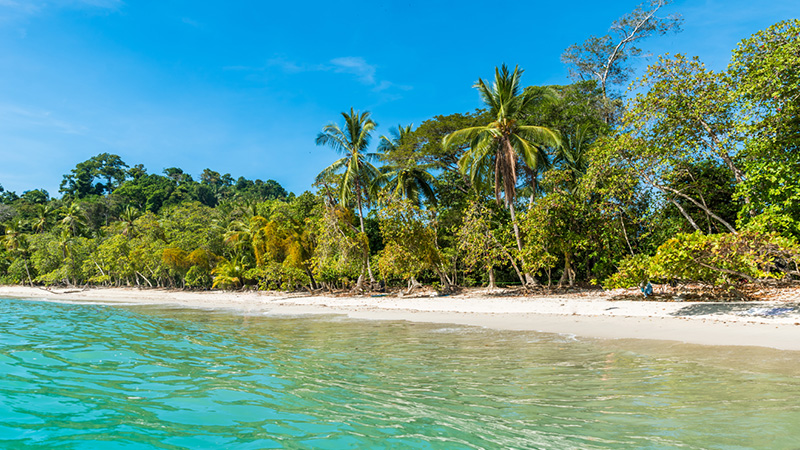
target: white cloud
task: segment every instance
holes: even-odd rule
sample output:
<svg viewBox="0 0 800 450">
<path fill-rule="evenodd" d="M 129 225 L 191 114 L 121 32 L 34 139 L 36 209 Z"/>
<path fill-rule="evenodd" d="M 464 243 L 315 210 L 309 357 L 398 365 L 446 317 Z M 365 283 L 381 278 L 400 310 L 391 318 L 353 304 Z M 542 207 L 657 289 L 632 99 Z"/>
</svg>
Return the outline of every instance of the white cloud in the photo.
<svg viewBox="0 0 800 450">
<path fill-rule="evenodd" d="M 411 86 L 399 84 L 386 80 L 378 79 L 378 67 L 369 63 L 362 57 L 348 56 L 331 59 L 328 63 L 318 64 L 304 64 L 281 57 L 276 57 L 267 61 L 267 67 L 276 67 L 288 74 L 294 74 L 306 72 L 330 72 L 354 76 L 359 83 L 371 87 L 373 92 L 380 93 L 391 90 L 407 91 L 413 89 Z M 226 70 L 238 70 L 263 71 L 265 68 L 258 68 L 238 66 L 225 67 Z"/>
<path fill-rule="evenodd" d="M 375 73 L 376 75 L 376 67 L 367 63 L 362 57 L 341 57 L 330 60 L 330 62 L 333 66 L 336 73 L 343 73 L 355 75 L 363 84 L 372 85 L 376 85 Z"/>
</svg>

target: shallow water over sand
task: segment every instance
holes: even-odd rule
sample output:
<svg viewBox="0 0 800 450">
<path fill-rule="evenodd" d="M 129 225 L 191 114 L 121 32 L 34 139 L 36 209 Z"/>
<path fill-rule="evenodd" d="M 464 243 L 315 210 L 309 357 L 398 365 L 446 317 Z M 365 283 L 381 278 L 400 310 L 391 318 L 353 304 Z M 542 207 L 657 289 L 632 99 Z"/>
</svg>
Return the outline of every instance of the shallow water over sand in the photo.
<svg viewBox="0 0 800 450">
<path fill-rule="evenodd" d="M 126 449 L 397 448 L 536 448 L 541 449 L 660 448 L 735 449 L 753 448 L 800 449 L 800 353 L 759 349 L 694 346 L 640 341 L 602 341 L 528 332 L 507 332 L 460 326 L 348 320 L 334 317 L 274 317 L 156 307 L 65 304 L 0 299 L 0 448 Z"/>
</svg>

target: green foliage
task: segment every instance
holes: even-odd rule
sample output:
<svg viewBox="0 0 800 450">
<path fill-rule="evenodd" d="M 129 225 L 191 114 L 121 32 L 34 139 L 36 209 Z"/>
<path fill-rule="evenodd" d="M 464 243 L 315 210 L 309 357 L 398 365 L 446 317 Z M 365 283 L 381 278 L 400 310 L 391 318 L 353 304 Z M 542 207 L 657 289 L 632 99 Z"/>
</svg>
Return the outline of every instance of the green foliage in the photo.
<svg viewBox="0 0 800 450">
<path fill-rule="evenodd" d="M 508 242 L 508 233 L 498 229 L 500 215 L 497 211 L 493 211 L 490 206 L 478 201 L 472 201 L 466 208 L 462 223 L 457 232 L 457 247 L 463 262 L 468 268 L 476 268 L 489 271 L 501 265 L 510 263 L 511 252 L 514 245 Z"/>
<path fill-rule="evenodd" d="M 652 187 L 673 204 L 694 230 L 701 230 L 696 219 L 681 205 L 689 203 L 694 205 L 693 209 L 702 211 L 702 216 L 731 232 L 735 231 L 734 225 L 721 216 L 726 214 L 719 209 L 726 204 L 710 204 L 706 199 L 713 196 L 703 178 L 698 176 L 698 168 L 725 166 L 731 175 L 731 185 L 735 186 L 743 181 L 743 170 L 736 156 L 743 138 L 737 127 L 738 118 L 730 83 L 726 76 L 706 69 L 697 58 L 688 59 L 682 55 L 660 57 L 658 63 L 649 67 L 646 75 L 638 81 L 638 86 L 648 89 L 632 100 L 623 121 L 629 132 L 617 135 L 614 146 L 620 163 L 638 174 L 642 182 Z"/>
<path fill-rule="evenodd" d="M 397 158 L 397 154 L 406 151 L 402 146 L 409 146 L 412 138 L 411 133 L 411 124 L 405 128 L 398 126 L 396 130 L 392 130 L 393 135 L 392 139 L 382 136 L 378 156 L 385 164 L 381 169 L 381 175 L 376 182 L 381 186 L 385 198 L 393 198 L 406 199 L 420 207 L 423 197 L 428 204 L 435 205 L 436 200 L 432 185 L 435 179 L 428 171 L 434 168 L 434 164 L 419 164 L 416 160 L 416 155 L 405 158 Z"/>
<path fill-rule="evenodd" d="M 213 278 L 212 288 L 233 289 L 241 288 L 245 282 L 245 273 L 248 269 L 241 259 L 234 259 L 232 260 L 223 260 L 216 266 L 212 272 Z"/>
<path fill-rule="evenodd" d="M 185 285 L 190 288 L 197 288 L 206 289 L 211 287 L 213 283 L 209 272 L 197 265 L 193 265 L 186 274 L 185 281 Z"/>
<path fill-rule="evenodd" d="M 40 189 L 33 189 L 35 190 L 24 191 L 20 198 L 24 201 L 28 203 L 40 205 L 45 204 L 50 200 L 49 194 L 46 190 Z"/>
<path fill-rule="evenodd" d="M 129 166 L 124 163 L 118 155 L 103 153 L 78 164 L 69 174 L 65 175 L 60 187 L 60 192 L 69 198 L 79 199 L 94 195 L 101 195 L 112 192 L 115 188 L 122 184 L 128 175 L 125 169 Z"/>
<path fill-rule="evenodd" d="M 391 148 L 384 151 L 383 161 L 404 163 L 410 161 L 422 166 L 440 169 L 447 173 L 459 175 L 458 161 L 468 147 L 468 143 L 443 147 L 442 142 L 444 137 L 458 130 L 482 125 L 491 121 L 491 118 L 485 110 L 477 110 L 473 113 L 442 115 L 437 115 L 430 119 L 423 121 L 419 127 L 405 134 L 399 143 Z M 462 189 L 469 189 L 466 184 Z"/>
<path fill-rule="evenodd" d="M 180 203 L 180 196 L 176 199 L 170 199 L 178 188 L 174 180 L 161 176 L 152 174 L 146 175 L 127 181 L 113 192 L 120 197 L 127 203 L 139 209 L 153 212 L 157 212 L 164 206 L 170 204 L 176 204 Z"/>
<path fill-rule="evenodd" d="M 94 242 L 90 239 L 78 236 L 72 236 L 65 231 L 60 237 L 49 235 L 39 235 L 34 240 L 34 251 L 30 257 L 38 275 L 35 280 L 49 285 L 62 283 L 76 285 L 88 279 L 91 275 L 86 269 L 88 259 L 94 248 Z"/>
<path fill-rule="evenodd" d="M 245 274 L 246 278 L 256 280 L 258 289 L 263 290 L 292 290 L 301 285 L 308 285 L 311 280 L 307 272 L 301 269 L 285 264 L 271 262 L 248 270 Z"/>
<path fill-rule="evenodd" d="M 316 138 L 316 144 L 322 146 L 329 146 L 344 156 L 322 171 L 317 178 L 319 182 L 336 173 L 343 172 L 339 187 L 338 195 L 339 201 L 346 206 L 354 198 L 361 216 L 362 201 L 368 201 L 370 191 L 374 185 L 373 181 L 379 178 L 380 174 L 379 170 L 372 165 L 370 161 L 376 158 L 375 154 L 366 152 L 370 144 L 371 134 L 377 125 L 371 118 L 369 112 L 360 113 L 351 109 L 349 113 L 343 112 L 342 116 L 345 124 L 344 128 L 340 128 L 337 124 L 333 123 L 326 125 Z"/>
<path fill-rule="evenodd" d="M 424 270 L 439 271 L 443 261 L 442 256 L 437 244 L 436 224 L 432 213 L 421 209 L 408 200 L 397 200 L 386 205 L 378 212 L 381 234 L 385 246 L 378 256 L 378 266 L 382 275 L 386 278 L 396 276 L 405 279 L 417 278 Z"/>
<path fill-rule="evenodd" d="M 661 245 L 653 257 L 638 255 L 629 258 L 621 262 L 619 271 L 603 283 L 607 288 L 620 287 L 631 287 L 647 280 L 698 282 L 716 285 L 730 284 L 740 281 L 747 281 L 751 282 L 768 279 L 780 279 L 793 276 L 800 276 L 798 269 L 800 262 L 800 246 L 795 240 L 772 233 L 751 232 L 736 234 L 728 233 L 705 235 L 700 233 L 680 234 Z"/>
<path fill-rule="evenodd" d="M 667 186 L 671 189 L 680 190 L 690 197 L 697 199 L 726 222 L 730 224 L 735 224 L 741 206 L 740 202 L 734 200 L 735 188 L 735 179 L 729 168 L 723 164 L 710 160 L 695 162 L 689 162 L 664 177 Z M 713 219 L 698 206 L 682 197 L 676 197 L 675 201 L 695 222 L 704 231 L 710 233 L 720 233 L 728 231 L 719 221 Z M 682 220 L 680 213 L 673 204 L 668 204 L 666 209 L 669 216 Z M 685 227 L 686 232 L 694 231 Z"/>
<path fill-rule="evenodd" d="M 337 207 L 327 208 L 319 219 L 313 224 L 317 238 L 317 245 L 312 262 L 313 272 L 316 277 L 322 281 L 329 282 L 338 282 L 356 279 L 364 270 L 369 251 L 367 237 L 354 226 L 355 217 L 351 211 Z"/>
<path fill-rule="evenodd" d="M 737 107 L 741 109 L 745 120 L 739 125 L 749 138 L 741 155 L 745 181 L 738 186 L 737 197 L 744 201 L 739 216 L 741 221 L 751 228 L 766 231 L 776 231 L 800 238 L 800 183 L 797 176 L 800 171 L 800 77 L 800 20 L 794 19 L 781 22 L 761 31 L 742 41 L 734 52 L 728 71 L 737 96 Z"/>
<path fill-rule="evenodd" d="M 650 280 L 652 269 L 652 258 L 644 254 L 636 254 L 627 257 L 620 261 L 618 271 L 606 279 L 603 283 L 603 287 L 607 289 L 628 288 L 641 286 Z"/>
</svg>

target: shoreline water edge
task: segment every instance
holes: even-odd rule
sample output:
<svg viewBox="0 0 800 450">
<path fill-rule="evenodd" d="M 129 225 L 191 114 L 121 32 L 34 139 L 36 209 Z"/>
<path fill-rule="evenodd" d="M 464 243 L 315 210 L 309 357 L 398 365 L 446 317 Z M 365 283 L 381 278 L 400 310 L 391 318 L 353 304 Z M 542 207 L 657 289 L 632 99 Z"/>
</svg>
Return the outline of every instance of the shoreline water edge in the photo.
<svg viewBox="0 0 800 450">
<path fill-rule="evenodd" d="M 246 314 L 263 315 L 344 315 L 354 319 L 407 321 L 478 326 L 501 330 L 534 331 L 603 339 L 640 339 L 670 341 L 701 345 L 766 347 L 781 350 L 800 351 L 800 302 L 774 301 L 744 302 L 675 302 L 612 300 L 605 295 L 517 296 L 498 296 L 487 294 L 454 295 L 445 297 L 353 296 L 333 296 L 272 292 L 190 291 L 134 288 L 48 289 L 20 286 L 0 286 L 0 297 L 32 300 L 137 305 L 164 305 L 191 308 L 231 310 Z"/>
</svg>

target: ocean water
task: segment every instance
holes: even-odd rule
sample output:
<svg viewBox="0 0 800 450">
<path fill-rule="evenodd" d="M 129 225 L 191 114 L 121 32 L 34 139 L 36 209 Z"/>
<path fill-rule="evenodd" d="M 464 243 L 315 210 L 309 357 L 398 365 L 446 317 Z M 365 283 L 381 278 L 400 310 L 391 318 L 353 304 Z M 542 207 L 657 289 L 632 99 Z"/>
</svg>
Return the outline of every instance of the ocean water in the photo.
<svg viewBox="0 0 800 450">
<path fill-rule="evenodd" d="M 800 449 L 800 354 L 759 349 L 710 348 L 661 343 L 587 340 L 561 335 L 496 331 L 473 327 L 351 320 L 334 317 L 280 317 L 243 315 L 232 312 L 91 304 L 71 304 L 0 299 L 0 449 L 353 449 L 376 448 L 447 449 Z"/>
</svg>

